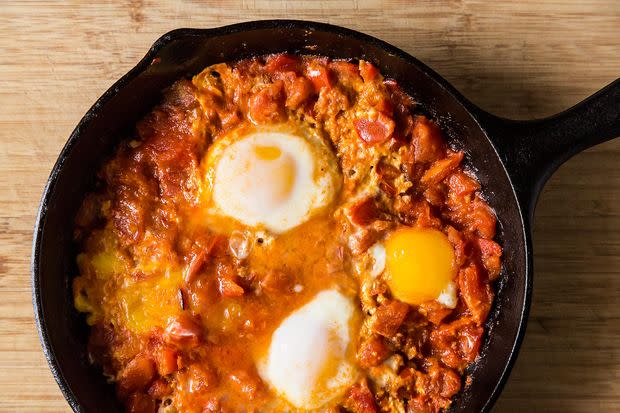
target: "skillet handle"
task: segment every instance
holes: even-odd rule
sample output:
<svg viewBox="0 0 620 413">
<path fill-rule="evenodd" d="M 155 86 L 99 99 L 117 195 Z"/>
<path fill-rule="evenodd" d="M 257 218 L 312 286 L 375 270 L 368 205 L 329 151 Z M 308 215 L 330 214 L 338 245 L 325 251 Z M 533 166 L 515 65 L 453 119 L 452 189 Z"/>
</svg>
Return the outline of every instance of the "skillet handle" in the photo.
<svg viewBox="0 0 620 413">
<path fill-rule="evenodd" d="M 570 109 L 548 118 L 529 121 L 517 121 L 501 118 L 480 110 L 478 112 L 478 120 L 495 146 L 511 178 L 521 204 L 528 212 L 531 223 L 537 200 L 541 190 L 546 181 L 559 166 L 573 155 L 590 147 L 620 136 L 620 78 Z"/>
</svg>

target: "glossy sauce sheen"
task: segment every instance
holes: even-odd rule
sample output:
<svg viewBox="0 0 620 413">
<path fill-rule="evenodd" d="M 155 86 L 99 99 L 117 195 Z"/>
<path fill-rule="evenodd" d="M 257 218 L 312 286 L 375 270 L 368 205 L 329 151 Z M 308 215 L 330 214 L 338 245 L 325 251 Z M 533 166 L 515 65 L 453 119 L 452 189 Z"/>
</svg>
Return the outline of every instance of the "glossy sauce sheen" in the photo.
<svg viewBox="0 0 620 413">
<path fill-rule="evenodd" d="M 345 355 L 356 370 L 355 383 L 315 410 L 325 412 L 436 412 L 449 406 L 451 397 L 465 384 L 464 369 L 477 358 L 493 296 L 493 282 L 500 274 L 502 248 L 494 241 L 496 216 L 479 194 L 480 184 L 461 164 L 464 156 L 448 147 L 438 126 L 418 112 L 416 103 L 392 80 L 384 79 L 373 65 L 306 56 L 273 55 L 208 67 L 191 80 L 180 80 L 168 90 L 161 104 L 137 124 L 135 133 L 100 170 L 98 189 L 87 196 L 76 219 L 75 236 L 81 251 L 77 258 L 80 273 L 73 282 L 75 305 L 92 327 L 88 349 L 93 359 L 116 384 L 118 397 L 129 412 L 247 412 L 300 411 L 260 377 L 258 363 L 268 351 L 272 334 L 284 320 L 324 290 L 336 290 L 354 303 L 356 315 L 350 322 L 351 338 Z M 208 154 L 212 145 L 224 138 L 272 128 L 289 131 L 309 130 L 335 153 L 337 173 L 326 167 L 314 173 L 335 176 L 340 185 L 329 203 L 313 209 L 299 225 L 277 235 L 260 226 L 249 227 L 214 210 L 209 177 L 214 168 Z M 448 307 L 436 299 L 414 304 L 398 301 L 392 291 L 397 280 L 376 264 L 390 234 L 418 229 L 448 240 L 453 250 L 451 286 L 456 305 Z M 257 148 L 262 160 L 277 157 L 279 148 Z M 398 280 L 407 278 L 401 267 Z"/>
</svg>

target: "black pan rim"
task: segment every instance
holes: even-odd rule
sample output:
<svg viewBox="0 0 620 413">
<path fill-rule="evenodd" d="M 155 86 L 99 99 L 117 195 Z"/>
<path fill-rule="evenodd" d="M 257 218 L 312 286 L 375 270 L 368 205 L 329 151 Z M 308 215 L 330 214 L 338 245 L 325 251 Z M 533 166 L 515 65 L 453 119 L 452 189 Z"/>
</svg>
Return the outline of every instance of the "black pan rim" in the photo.
<svg viewBox="0 0 620 413">
<path fill-rule="evenodd" d="M 39 258 L 41 251 L 41 243 L 47 215 L 47 211 L 60 171 L 82 131 L 97 114 L 99 110 L 129 82 L 149 66 L 160 50 L 169 42 L 178 37 L 210 37 L 254 30 L 288 28 L 326 31 L 352 38 L 377 46 L 418 66 L 422 71 L 463 105 L 480 129 L 484 133 L 502 165 L 504 172 L 510 181 L 513 194 L 519 205 L 518 209 L 524 243 L 525 265 L 525 291 L 519 323 L 509 356 L 495 386 L 488 396 L 481 412 L 489 412 L 498 398 L 509 377 L 525 335 L 530 308 L 533 284 L 532 275 L 533 265 L 530 223 L 524 216 L 524 206 L 518 200 L 511 177 L 500 158 L 496 147 L 476 115 L 481 110 L 468 100 L 440 75 L 419 60 L 400 49 L 378 38 L 350 29 L 326 23 L 302 20 L 275 19 L 242 22 L 209 29 L 181 28 L 170 31 L 158 38 L 140 61 L 128 72 L 116 81 L 88 110 L 71 133 L 51 171 L 44 188 L 35 221 L 31 260 L 31 283 L 35 322 L 44 354 L 50 369 L 64 397 L 75 412 L 84 411 L 71 389 L 63 374 L 49 339 L 40 290 Z"/>
</svg>

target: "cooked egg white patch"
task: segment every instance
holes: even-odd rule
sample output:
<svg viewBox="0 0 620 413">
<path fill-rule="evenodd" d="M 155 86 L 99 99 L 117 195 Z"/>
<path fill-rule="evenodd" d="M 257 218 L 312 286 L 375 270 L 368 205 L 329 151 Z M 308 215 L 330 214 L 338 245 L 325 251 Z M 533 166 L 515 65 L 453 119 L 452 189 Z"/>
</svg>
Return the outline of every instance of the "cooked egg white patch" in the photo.
<svg viewBox="0 0 620 413">
<path fill-rule="evenodd" d="M 212 199 L 218 214 L 230 217 L 250 227 L 263 227 L 275 233 L 285 232 L 306 221 L 332 202 L 340 188 L 342 180 L 334 154 L 320 136 L 310 129 L 289 130 L 283 126 L 272 129 L 254 130 L 250 133 L 234 132 L 214 142 L 207 157 L 208 175 L 212 188 Z"/>
<path fill-rule="evenodd" d="M 311 301 L 288 316 L 273 333 L 267 353 L 257 362 L 259 375 L 282 397 L 297 408 L 308 409 L 315 409 L 340 396 L 355 382 L 358 374 L 350 356 L 351 326 L 356 310 L 354 303 L 348 298 L 336 290 L 326 290 L 316 295 Z"/>
</svg>

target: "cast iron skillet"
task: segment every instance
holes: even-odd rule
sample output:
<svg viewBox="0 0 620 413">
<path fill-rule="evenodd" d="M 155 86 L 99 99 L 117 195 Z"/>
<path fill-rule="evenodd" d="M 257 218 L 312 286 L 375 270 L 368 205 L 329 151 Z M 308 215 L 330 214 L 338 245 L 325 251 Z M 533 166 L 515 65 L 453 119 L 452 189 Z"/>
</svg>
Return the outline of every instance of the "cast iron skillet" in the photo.
<svg viewBox="0 0 620 413">
<path fill-rule="evenodd" d="M 191 76 L 210 64 L 262 54 L 282 52 L 326 55 L 335 58 L 361 58 L 371 61 L 388 77 L 392 77 L 426 109 L 446 130 L 453 145 L 465 151 L 468 165 L 476 171 L 490 205 L 495 209 L 499 220 L 498 237 L 505 252 L 498 292 L 489 320 L 481 357 L 470 370 L 473 380 L 454 400 L 451 412 L 489 411 L 506 381 L 524 335 L 532 291 L 532 260 L 531 225 L 537 198 L 544 183 L 559 165 L 577 152 L 620 135 L 620 79 L 571 109 L 550 118 L 527 122 L 502 119 L 489 114 L 472 104 L 435 72 L 408 54 L 378 39 L 344 28 L 312 22 L 276 20 L 244 23 L 213 29 L 180 29 L 161 36 L 137 66 L 115 83 L 86 114 L 71 135 L 54 166 L 43 194 L 34 234 L 32 262 L 33 300 L 37 325 L 45 354 L 53 374 L 70 405 L 77 412 L 120 411 L 112 391 L 98 370 L 89 365 L 85 351 L 87 332 L 84 320 L 73 308 L 70 279 L 76 274 L 75 247 L 72 242 L 73 219 L 84 195 L 93 186 L 95 173 L 126 131 L 159 101 L 162 90 L 181 77 Z"/>
</svg>

